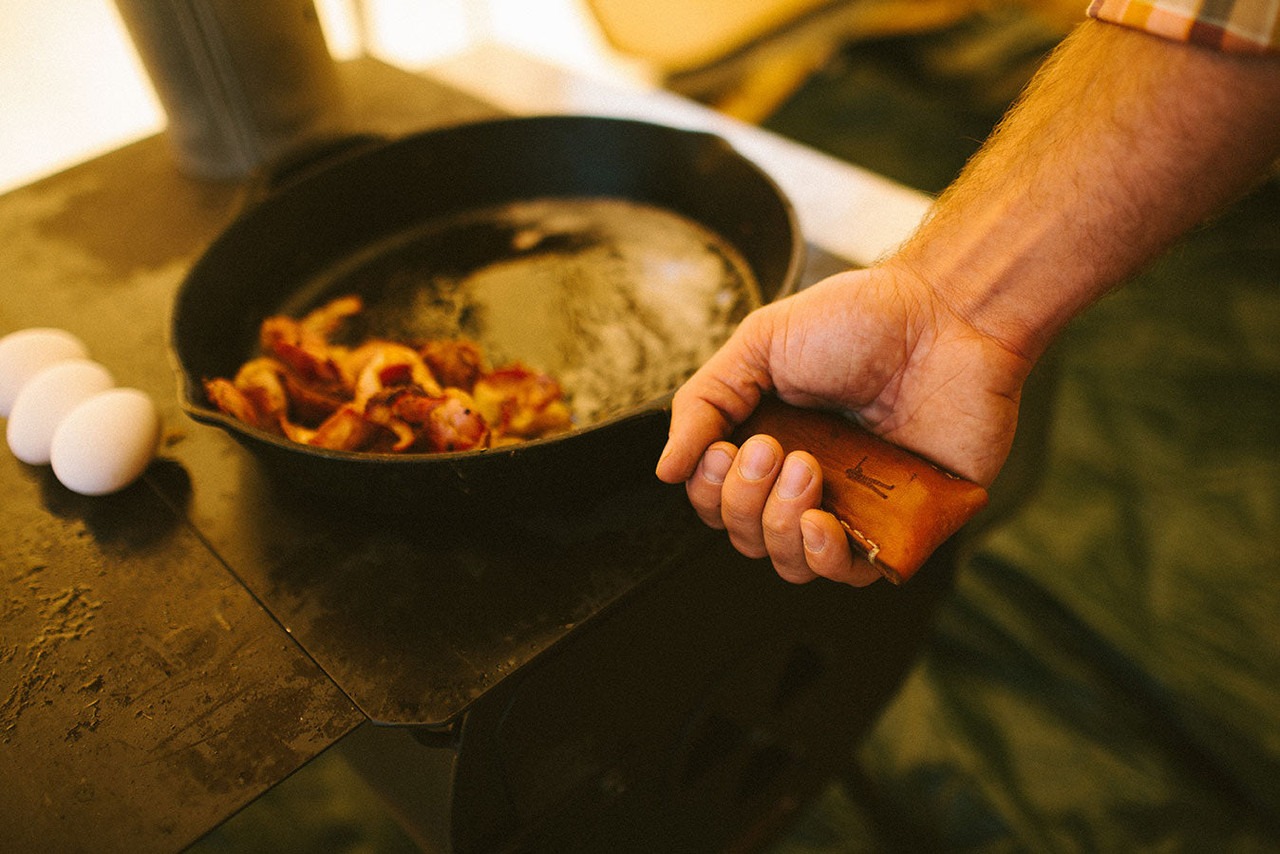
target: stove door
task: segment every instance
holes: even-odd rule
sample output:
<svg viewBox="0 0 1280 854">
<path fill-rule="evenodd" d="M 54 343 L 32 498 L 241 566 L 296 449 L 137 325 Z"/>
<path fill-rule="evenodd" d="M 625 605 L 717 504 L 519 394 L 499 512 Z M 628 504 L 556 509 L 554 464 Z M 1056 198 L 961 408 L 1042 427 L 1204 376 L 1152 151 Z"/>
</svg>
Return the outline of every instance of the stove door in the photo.
<svg viewBox="0 0 1280 854">
<path fill-rule="evenodd" d="M 767 562 L 744 559 L 716 537 L 709 537 L 706 549 L 679 568 L 664 574 L 576 632 L 525 672 L 501 710 L 478 709 L 465 728 L 452 804 L 455 851 L 710 851 L 752 846 L 771 837 L 819 787 L 850 764 L 855 744 L 892 696 L 915 657 L 941 595 L 949 589 L 955 555 L 945 547 L 910 584 L 896 588 L 884 582 L 859 590 L 821 581 L 797 587 L 779 580 Z M 504 816 L 475 810 L 480 805 L 495 806 L 493 792 L 505 793 Z M 493 728 L 476 726 L 480 717 L 492 718 Z"/>
</svg>

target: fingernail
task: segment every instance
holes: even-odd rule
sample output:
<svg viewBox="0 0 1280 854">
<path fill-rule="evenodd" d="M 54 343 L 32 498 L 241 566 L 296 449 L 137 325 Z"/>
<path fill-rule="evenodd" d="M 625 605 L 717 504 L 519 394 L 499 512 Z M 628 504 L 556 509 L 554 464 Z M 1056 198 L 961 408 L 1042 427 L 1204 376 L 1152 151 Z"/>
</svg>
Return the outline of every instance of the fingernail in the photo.
<svg viewBox="0 0 1280 854">
<path fill-rule="evenodd" d="M 825 532 L 820 526 L 808 519 L 801 518 L 800 524 L 803 546 L 807 552 L 819 554 L 827 547 L 827 538 Z"/>
<path fill-rule="evenodd" d="M 733 460 L 732 456 L 726 451 L 720 448 L 712 448 L 705 453 L 702 462 L 702 477 L 709 482 L 716 484 L 722 484 L 728 472 Z"/>
<path fill-rule="evenodd" d="M 750 440 L 744 444 L 740 456 L 739 471 L 743 478 L 750 481 L 760 480 L 770 472 L 776 463 L 776 453 L 771 444 L 762 440 Z"/>
<path fill-rule="evenodd" d="M 779 497 L 788 500 L 796 498 L 809 486 L 813 479 L 813 473 L 807 464 L 800 460 L 788 458 L 783 465 L 777 488 Z"/>
</svg>

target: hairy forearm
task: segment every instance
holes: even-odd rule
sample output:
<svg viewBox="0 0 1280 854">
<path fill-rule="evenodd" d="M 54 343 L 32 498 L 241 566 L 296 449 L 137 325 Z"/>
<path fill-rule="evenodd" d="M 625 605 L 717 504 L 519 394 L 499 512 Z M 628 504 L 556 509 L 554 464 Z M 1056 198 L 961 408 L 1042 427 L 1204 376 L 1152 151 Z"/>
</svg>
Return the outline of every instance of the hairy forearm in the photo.
<svg viewBox="0 0 1280 854">
<path fill-rule="evenodd" d="M 1103 23 L 1084 23 L 1051 58 L 1005 121 L 890 264 L 903 265 L 930 284 L 954 312 L 1015 352 L 1035 359 L 1065 323 L 1111 288 L 1130 277 L 1177 238 L 1248 188 L 1280 152 L 1280 58 L 1232 56 L 1170 42 Z"/>
</svg>

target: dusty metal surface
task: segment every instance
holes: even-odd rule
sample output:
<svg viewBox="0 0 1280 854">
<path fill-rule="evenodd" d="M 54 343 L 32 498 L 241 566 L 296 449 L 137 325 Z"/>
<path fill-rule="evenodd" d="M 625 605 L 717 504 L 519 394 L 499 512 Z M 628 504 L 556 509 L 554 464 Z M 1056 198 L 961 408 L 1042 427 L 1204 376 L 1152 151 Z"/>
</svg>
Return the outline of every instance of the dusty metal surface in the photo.
<svg viewBox="0 0 1280 854">
<path fill-rule="evenodd" d="M 95 500 L 78 496 L 58 484 L 47 467 L 32 467 L 0 454 L 0 679 L 0 784 L 8 801 L 0 822 L 0 850 L 173 850 L 183 846 L 316 754 L 361 720 L 351 704 L 230 574 L 182 518 L 192 488 L 189 467 L 174 454 L 183 437 L 163 348 L 169 295 L 195 249 L 221 224 L 234 200 L 234 188 L 186 183 L 172 171 L 160 139 L 151 139 L 0 198 L 0 277 L 6 282 L 0 324 L 4 332 L 35 325 L 61 326 L 80 336 L 121 385 L 140 387 L 156 399 L 168 426 L 163 453 L 141 482 L 116 495 Z"/>
<path fill-rule="evenodd" d="M 46 467 L 32 467 L 0 454 L 0 780 L 7 801 L 0 819 L 0 851 L 163 851 L 180 849 L 326 748 L 365 718 L 242 583 L 187 520 L 191 506 L 239 506 L 238 484 L 210 474 L 238 468 L 238 450 L 211 431 L 195 430 L 179 411 L 165 343 L 172 292 L 199 251 L 229 221 L 246 195 L 243 186 L 193 181 L 179 176 L 163 140 L 156 136 L 0 197 L 0 334 L 31 326 L 58 326 L 80 336 L 121 385 L 142 388 L 156 400 L 166 427 L 160 455 L 141 481 L 113 496 L 89 500 L 61 487 Z M 424 114 L 442 117 L 441 98 L 406 98 L 405 75 L 386 75 L 383 67 L 361 62 L 343 69 L 357 121 L 378 131 L 397 133 L 420 124 Z M 471 102 L 461 100 L 452 115 L 465 118 Z"/>
<path fill-rule="evenodd" d="M 6 521 L 0 539 L 0 786 L 7 803 L 0 820 L 0 849 L 8 851 L 162 851 L 179 849 L 301 765 L 359 721 L 349 702 L 230 575 L 157 492 L 157 481 L 181 482 L 182 471 L 171 463 L 159 463 L 147 480 L 109 498 L 88 499 L 63 489 L 46 470 L 23 466 L 7 455 L 0 458 L 0 512 Z"/>
</svg>

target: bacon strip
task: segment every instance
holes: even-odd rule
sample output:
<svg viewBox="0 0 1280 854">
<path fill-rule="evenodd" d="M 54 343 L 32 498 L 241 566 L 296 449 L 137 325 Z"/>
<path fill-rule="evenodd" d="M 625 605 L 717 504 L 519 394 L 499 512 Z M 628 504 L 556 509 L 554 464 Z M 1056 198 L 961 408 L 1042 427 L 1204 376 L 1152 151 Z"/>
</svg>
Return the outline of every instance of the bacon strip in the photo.
<svg viewBox="0 0 1280 854">
<path fill-rule="evenodd" d="M 518 363 L 487 371 L 481 347 L 467 339 L 419 342 L 413 345 L 375 338 L 350 348 L 332 342 L 344 323 L 364 309 L 359 296 L 340 297 L 297 319 L 279 315 L 266 318 L 260 326 L 259 344 L 263 355 L 245 362 L 234 379 L 216 378 L 204 380 L 205 394 L 215 407 L 247 424 L 304 444 L 338 450 L 389 452 L 444 452 L 493 447 L 568 429 L 572 416 L 559 383 Z"/>
</svg>

